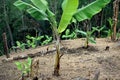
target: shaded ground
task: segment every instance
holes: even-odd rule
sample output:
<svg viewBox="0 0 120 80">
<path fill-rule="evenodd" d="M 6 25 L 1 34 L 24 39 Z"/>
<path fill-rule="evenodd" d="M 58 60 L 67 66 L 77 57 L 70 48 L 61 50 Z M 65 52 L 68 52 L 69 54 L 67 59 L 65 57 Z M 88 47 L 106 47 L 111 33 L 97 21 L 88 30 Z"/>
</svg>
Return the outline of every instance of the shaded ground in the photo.
<svg viewBox="0 0 120 80">
<path fill-rule="evenodd" d="M 63 57 L 61 58 L 60 75 L 59 77 L 55 77 L 51 74 L 53 74 L 54 64 L 55 51 L 48 53 L 44 55 L 42 52 L 47 51 L 47 47 L 48 49 L 48 51 L 55 47 L 53 45 L 43 46 L 45 47 L 40 47 L 33 49 L 25 50 L 24 52 L 14 53 L 11 54 L 11 57 L 15 56 L 28 54 L 31 53 L 38 53 L 43 55 L 33 58 L 35 59 L 39 59 L 39 67 L 40 65 L 39 72 L 39 80 L 80 80 L 80 78 L 86 78 L 92 80 L 96 71 L 100 70 L 100 73 L 99 80 L 120 80 L 120 42 L 111 42 L 106 39 L 97 39 L 97 44 L 90 44 L 90 47 L 87 49 L 83 49 L 82 47 L 84 44 L 84 39 L 77 39 L 75 40 L 70 40 L 62 41 L 62 46 L 64 46 L 63 50 L 62 48 L 62 53 L 64 53 Z M 3 57 L 0 57 L 0 80 L 19 80 L 20 74 L 20 70 L 19 72 L 14 64 L 15 61 L 5 62 L 3 63 L 1 60 L 5 58 L 5 56 L 1 56 Z M 109 51 L 105 51 L 106 46 L 108 46 L 110 47 Z M 19 60 L 22 61 L 24 60 Z"/>
</svg>

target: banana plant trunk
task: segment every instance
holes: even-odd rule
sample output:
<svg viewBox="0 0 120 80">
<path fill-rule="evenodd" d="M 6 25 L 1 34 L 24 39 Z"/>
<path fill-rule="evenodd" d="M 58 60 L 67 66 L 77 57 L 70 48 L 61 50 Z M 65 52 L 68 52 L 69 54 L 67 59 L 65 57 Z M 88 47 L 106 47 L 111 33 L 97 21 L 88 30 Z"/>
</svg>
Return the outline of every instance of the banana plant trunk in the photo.
<svg viewBox="0 0 120 80">
<path fill-rule="evenodd" d="M 88 43 L 89 38 L 87 36 L 86 40 L 85 45 L 86 50 L 89 46 L 88 44 L 89 42 Z"/>
<path fill-rule="evenodd" d="M 98 33 L 98 38 L 100 38 L 100 34 L 101 35 L 99 30 Z"/>
<path fill-rule="evenodd" d="M 54 71 L 53 75 L 58 76 L 59 76 L 60 63 L 60 57 L 61 59 L 60 54 L 60 38 L 61 37 L 57 36 L 56 47 L 56 51 L 55 60 Z"/>
<path fill-rule="evenodd" d="M 55 62 L 54 67 L 54 71 L 53 75 L 55 76 L 59 76 L 60 62 L 60 57 L 61 59 L 62 55 L 60 55 L 60 34 L 58 33 L 57 24 L 56 20 L 52 17 L 49 18 L 49 19 L 52 26 L 50 27 L 52 27 L 52 31 L 54 36 L 53 36 L 56 41 L 56 45 L 55 43 L 56 49 Z"/>
</svg>

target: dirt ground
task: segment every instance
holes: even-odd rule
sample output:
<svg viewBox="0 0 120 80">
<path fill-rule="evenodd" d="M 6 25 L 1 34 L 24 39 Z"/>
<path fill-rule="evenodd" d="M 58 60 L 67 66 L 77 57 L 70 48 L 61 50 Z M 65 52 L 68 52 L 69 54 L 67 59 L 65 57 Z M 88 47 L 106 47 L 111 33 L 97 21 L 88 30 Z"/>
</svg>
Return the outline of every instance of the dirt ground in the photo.
<svg viewBox="0 0 120 80">
<path fill-rule="evenodd" d="M 96 39 L 97 43 L 95 44 L 90 44 L 88 49 L 83 49 L 82 47 L 84 44 L 85 40 L 83 39 L 68 40 L 62 41 L 63 50 L 62 48 L 61 52 L 64 53 L 64 54 L 61 59 L 60 64 L 60 76 L 56 77 L 51 74 L 53 74 L 54 66 L 55 51 L 53 51 L 49 53 L 44 54 L 38 57 L 33 58 L 35 59 L 39 59 L 39 80 L 93 80 L 93 79 L 95 75 L 96 71 L 100 71 L 100 73 L 99 80 L 120 80 L 120 43 L 119 41 L 115 42 L 112 42 L 107 39 L 101 38 L 103 39 Z M 21 73 L 16 67 L 14 63 L 15 63 L 15 61 L 3 62 L 2 61 L 5 57 L 6 56 L 1 56 L 0 59 L 0 80 L 19 80 Z M 55 47 L 52 45 L 46 45 L 48 46 L 39 47 L 32 49 L 25 50 L 24 52 L 21 51 L 16 53 L 12 53 L 11 56 L 12 57 L 20 55 L 23 55 L 31 53 L 37 53 L 42 54 L 42 52 L 46 51 L 48 47 L 48 51 Z M 109 46 L 109 50 L 105 50 L 106 46 Z M 21 61 L 25 61 L 23 60 L 18 60 Z"/>
</svg>

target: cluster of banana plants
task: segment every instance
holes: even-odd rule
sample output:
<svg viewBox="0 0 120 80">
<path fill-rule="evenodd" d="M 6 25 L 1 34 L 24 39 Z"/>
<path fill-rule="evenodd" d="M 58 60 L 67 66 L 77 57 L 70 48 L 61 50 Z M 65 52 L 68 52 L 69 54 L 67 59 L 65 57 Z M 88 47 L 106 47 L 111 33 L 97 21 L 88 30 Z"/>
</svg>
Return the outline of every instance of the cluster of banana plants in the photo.
<svg viewBox="0 0 120 80">
<path fill-rule="evenodd" d="M 103 8 L 111 1 L 109 0 L 97 0 L 89 4 L 88 5 L 81 8 L 79 8 L 79 0 L 63 0 L 61 7 L 62 7 L 63 12 L 61 17 L 60 22 L 58 22 L 56 21 L 56 17 L 54 13 L 49 9 L 48 2 L 45 0 L 29 0 L 30 2 L 30 3 L 20 0 L 18 0 L 13 4 L 21 10 L 25 10 L 26 11 L 33 17 L 38 20 L 47 20 L 49 21 L 51 25 L 56 38 L 56 54 L 54 70 L 54 74 L 55 76 L 59 76 L 60 62 L 61 57 L 60 50 L 60 36 L 62 32 L 66 30 L 67 26 L 73 22 L 73 20 L 80 21 L 78 22 L 85 20 L 85 19 L 89 19 L 93 17 L 92 16 L 100 12 L 102 8 Z"/>
<path fill-rule="evenodd" d="M 26 40 L 27 44 L 26 42 L 28 48 L 32 47 L 33 48 L 34 48 L 39 45 L 39 44 L 42 38 L 43 40 L 44 36 L 33 37 L 29 35 L 26 36 Z M 39 42 L 38 43 L 38 41 L 39 41 Z"/>
</svg>

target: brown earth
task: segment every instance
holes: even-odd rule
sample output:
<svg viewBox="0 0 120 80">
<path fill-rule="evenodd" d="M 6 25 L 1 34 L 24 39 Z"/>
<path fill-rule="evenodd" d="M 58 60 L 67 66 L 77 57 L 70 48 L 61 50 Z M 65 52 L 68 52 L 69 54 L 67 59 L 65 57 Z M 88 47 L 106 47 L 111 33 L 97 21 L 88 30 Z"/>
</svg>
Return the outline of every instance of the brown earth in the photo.
<svg viewBox="0 0 120 80">
<path fill-rule="evenodd" d="M 61 59 L 60 64 L 60 76 L 56 77 L 51 74 L 53 74 L 54 66 L 55 51 L 52 51 L 43 55 L 42 52 L 47 51 L 47 47 L 48 49 L 48 51 L 55 47 L 53 45 L 49 45 L 41 47 L 38 47 L 34 49 L 30 49 L 26 50 L 23 52 L 21 51 L 17 53 L 12 53 L 11 56 L 12 57 L 20 55 L 23 55 L 31 53 L 33 54 L 36 53 L 42 54 L 42 55 L 34 58 L 35 59 L 39 59 L 39 77 L 38 75 L 39 80 L 84 80 L 81 78 L 86 78 L 86 80 L 88 79 L 93 80 L 93 78 L 95 75 L 96 71 L 100 71 L 100 73 L 99 80 L 120 80 L 120 42 L 112 42 L 107 40 L 109 39 L 99 39 L 95 40 L 98 42 L 95 44 L 90 44 L 88 49 L 83 49 L 82 47 L 84 44 L 84 39 L 77 39 L 73 40 L 68 40 L 62 41 L 62 45 L 63 47 L 61 51 L 64 54 Z M 17 69 L 14 63 L 16 62 L 14 61 L 2 62 L 3 59 L 5 59 L 5 56 L 1 56 L 0 59 L 0 80 L 20 80 L 21 72 L 18 70 Z M 110 46 L 109 50 L 105 50 L 106 46 Z M 23 60 L 18 60 L 21 61 L 25 61 Z"/>
</svg>

